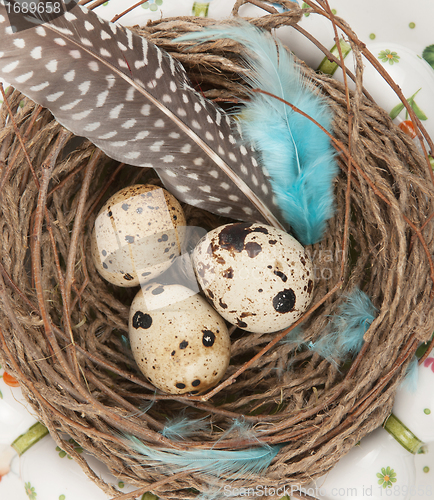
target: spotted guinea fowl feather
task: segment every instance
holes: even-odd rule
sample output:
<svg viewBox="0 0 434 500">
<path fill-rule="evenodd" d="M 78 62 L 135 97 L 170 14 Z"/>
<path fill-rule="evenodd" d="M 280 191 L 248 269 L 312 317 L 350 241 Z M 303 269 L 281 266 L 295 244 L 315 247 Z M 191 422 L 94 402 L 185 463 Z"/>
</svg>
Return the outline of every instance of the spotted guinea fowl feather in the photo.
<svg viewBox="0 0 434 500">
<path fill-rule="evenodd" d="M 265 222 L 280 228 L 279 212 L 270 183 L 258 164 L 255 151 L 239 144 L 234 121 L 193 89 L 182 66 L 163 50 L 127 29 L 99 18 L 95 13 L 79 5 L 64 7 L 64 15 L 43 21 L 26 17 L 26 29 L 18 29 L 7 16 L 7 0 L 0 0 L 0 75 L 28 97 L 50 110 L 58 122 L 77 135 L 86 137 L 113 159 L 133 165 L 154 168 L 166 186 L 178 199 L 221 215 L 243 220 Z"/>
</svg>

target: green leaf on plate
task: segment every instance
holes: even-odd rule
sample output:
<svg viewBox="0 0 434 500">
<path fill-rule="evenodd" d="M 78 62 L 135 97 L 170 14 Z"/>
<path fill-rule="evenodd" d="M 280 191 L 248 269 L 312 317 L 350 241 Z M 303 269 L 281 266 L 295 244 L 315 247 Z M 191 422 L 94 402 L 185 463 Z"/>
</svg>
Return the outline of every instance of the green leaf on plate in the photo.
<svg viewBox="0 0 434 500">
<path fill-rule="evenodd" d="M 392 120 L 396 118 L 404 108 L 404 104 L 402 103 L 400 103 L 394 107 L 390 112 L 389 115 Z"/>
<path fill-rule="evenodd" d="M 416 115 L 421 121 L 429 119 L 427 117 L 419 107 L 413 99 L 411 106 Z"/>
<path fill-rule="evenodd" d="M 434 43 L 433 45 L 427 46 L 423 51 L 422 56 L 431 66 L 434 70 Z"/>
</svg>

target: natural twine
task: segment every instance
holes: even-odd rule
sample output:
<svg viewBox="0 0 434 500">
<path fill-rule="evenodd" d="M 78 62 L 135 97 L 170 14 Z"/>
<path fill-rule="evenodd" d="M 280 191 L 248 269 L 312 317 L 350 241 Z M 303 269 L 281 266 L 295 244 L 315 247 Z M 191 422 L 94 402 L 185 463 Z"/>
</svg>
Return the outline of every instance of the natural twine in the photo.
<svg viewBox="0 0 434 500">
<path fill-rule="evenodd" d="M 338 160 L 341 171 L 335 186 L 337 211 L 322 242 L 308 248 L 317 270 L 313 306 L 318 306 L 303 323 L 306 342 L 318 340 L 346 293 L 358 286 L 366 292 L 379 312 L 366 334 L 364 347 L 354 359 L 342 360 L 339 366 L 293 343 L 278 343 L 268 350 L 263 349 L 277 335 L 233 332 L 232 361 L 225 378 L 248 366 L 234 381 L 206 401 L 162 394 L 143 378 L 121 338 L 127 334 L 128 308 L 137 290 L 117 289 L 103 280 L 95 270 L 90 254 L 90 235 L 97 212 L 107 198 L 122 187 L 135 183 L 159 183 L 154 171 L 117 164 L 88 142 L 74 137 L 53 120 L 51 114 L 10 88 L 0 112 L 0 346 L 0 363 L 18 379 L 25 395 L 58 444 L 82 466 L 86 473 L 110 495 L 118 495 L 117 490 L 101 481 L 64 437 L 65 433 L 103 462 L 122 480 L 139 486 L 134 494 L 118 496 L 125 500 L 148 490 L 164 498 L 191 498 L 208 489 L 210 480 L 196 473 L 169 474 L 144 464 L 119 437 L 119 433 L 132 433 L 152 448 L 243 449 L 255 444 L 235 434 L 221 437 L 237 417 L 251 424 L 263 443 L 284 445 L 264 476 L 235 481 L 231 486 L 268 487 L 303 485 L 328 472 L 359 440 L 381 424 L 391 411 L 394 394 L 420 342 L 429 340 L 434 327 L 434 315 L 432 306 L 434 227 L 430 217 L 434 212 L 434 189 L 428 164 L 413 141 L 393 125 L 388 115 L 363 93 L 360 49 L 355 37 L 351 41 L 357 61 L 357 91 L 347 92 L 344 84 L 301 65 L 313 87 L 327 98 L 334 113 L 334 137 L 340 142 Z M 175 36 L 215 22 L 209 19 L 179 18 L 151 23 L 140 32 L 186 64 L 193 82 L 209 97 L 229 105 L 247 94 L 236 73 L 242 48 L 230 41 L 212 42 L 185 52 L 185 46 L 172 41 Z M 171 440 L 160 433 L 168 419 L 182 413 L 191 418 L 206 418 L 212 427 L 184 441 Z M 292 11 L 251 20 L 267 30 L 282 25 L 296 26 L 303 12 L 289 1 Z M 210 229 L 227 221 L 185 205 L 188 223 Z M 265 351 L 253 364 L 246 365 L 261 349 Z"/>
</svg>

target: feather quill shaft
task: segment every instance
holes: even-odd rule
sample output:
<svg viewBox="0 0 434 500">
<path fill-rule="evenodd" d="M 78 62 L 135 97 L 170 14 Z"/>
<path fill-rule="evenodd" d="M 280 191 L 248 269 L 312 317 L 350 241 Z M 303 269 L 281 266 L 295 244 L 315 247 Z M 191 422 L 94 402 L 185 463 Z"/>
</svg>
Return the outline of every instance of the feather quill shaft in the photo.
<svg viewBox="0 0 434 500">
<path fill-rule="evenodd" d="M 286 221 L 290 224 L 298 239 L 305 245 L 315 243 L 323 238 L 327 220 L 334 214 L 333 180 L 338 172 L 334 151 L 326 134 L 312 122 L 273 97 L 256 92 L 252 92 L 239 117 L 243 138 L 247 143 L 252 144 L 261 154 L 261 163 L 268 174 L 274 191 Z M 291 55 L 277 39 L 247 23 L 240 22 L 238 26 L 210 27 L 203 31 L 182 36 L 178 41 L 204 41 L 225 38 L 231 39 L 245 46 L 247 50 L 245 60 L 248 70 L 241 75 L 251 87 L 263 90 L 292 104 L 313 118 L 327 130 L 331 130 L 332 115 L 324 99 L 309 87 L 308 83 L 302 76 Z"/>
<path fill-rule="evenodd" d="M 255 151 L 239 143 L 237 127 L 234 121 L 193 89 L 182 66 L 168 54 L 153 44 L 124 27 L 105 21 L 84 7 L 75 5 L 61 16 L 43 22 L 34 17 L 25 30 L 17 31 L 9 22 L 5 0 L 0 0 L 0 75 L 16 88 L 36 102 L 49 109 L 60 123 L 77 135 L 86 137 L 112 158 L 132 165 L 155 168 L 165 185 L 178 199 L 221 215 L 243 220 L 265 222 L 277 227 L 283 227 L 278 205 L 274 200 L 271 184 L 258 166 Z"/>
</svg>

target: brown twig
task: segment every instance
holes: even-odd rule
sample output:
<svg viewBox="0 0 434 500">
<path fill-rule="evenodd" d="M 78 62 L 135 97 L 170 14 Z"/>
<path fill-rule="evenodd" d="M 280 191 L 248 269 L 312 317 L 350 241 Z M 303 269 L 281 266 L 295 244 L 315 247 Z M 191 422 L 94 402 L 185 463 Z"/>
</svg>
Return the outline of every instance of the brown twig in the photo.
<svg viewBox="0 0 434 500">
<path fill-rule="evenodd" d="M 160 487 L 165 485 L 177 479 L 181 479 L 186 477 L 192 473 L 188 471 L 171 474 L 170 476 L 158 481 L 137 489 L 132 492 L 118 495 L 112 498 L 111 500 L 133 500 L 150 491 L 157 491 Z"/>
<path fill-rule="evenodd" d="M 133 10 L 147 1 L 148 0 L 140 0 L 140 1 L 136 3 L 121 13 L 114 16 L 111 20 L 111 22 L 115 22 L 128 13 Z"/>
</svg>

